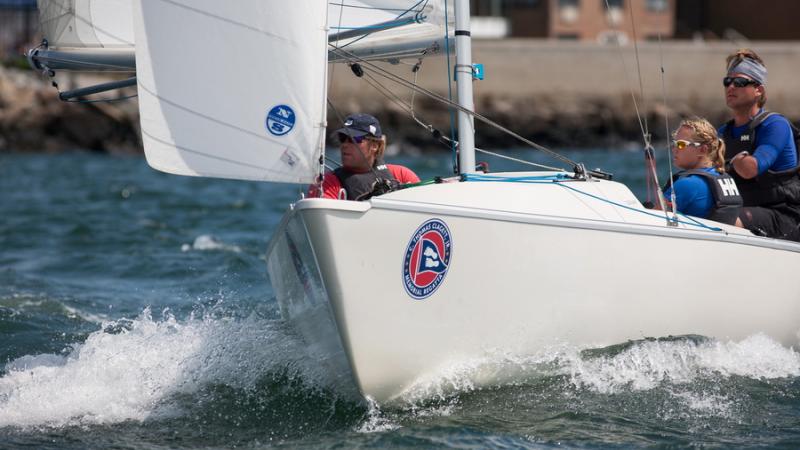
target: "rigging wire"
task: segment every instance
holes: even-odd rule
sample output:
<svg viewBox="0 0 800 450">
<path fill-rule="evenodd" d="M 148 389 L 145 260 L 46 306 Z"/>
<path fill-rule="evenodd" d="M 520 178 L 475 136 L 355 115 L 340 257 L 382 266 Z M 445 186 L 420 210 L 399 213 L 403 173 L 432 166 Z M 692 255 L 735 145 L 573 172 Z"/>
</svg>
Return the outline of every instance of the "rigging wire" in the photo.
<svg viewBox="0 0 800 450">
<path fill-rule="evenodd" d="M 332 169 L 325 164 L 324 160 L 332 161 L 325 152 L 326 143 L 323 143 L 322 161 L 320 161 L 320 172 L 318 175 L 317 192 L 321 198 L 323 194 L 323 190 L 324 174 L 325 170 L 330 170 Z M 328 96 L 325 97 L 328 105 L 333 111 L 337 118 L 340 124 L 344 124 L 344 118 Z M 335 63 L 330 70 L 330 74 L 328 78 L 328 92 L 330 92 L 334 82 L 336 65 Z M 343 18 L 343 13 L 345 5 L 343 0 L 338 4 L 340 7 L 338 21 L 338 26 L 341 27 Z M 333 44 L 337 49 L 339 45 L 339 38 L 337 37 Z M 329 4 L 336 5 L 335 3 L 331 3 Z"/>
<path fill-rule="evenodd" d="M 610 21 L 610 26 L 616 37 L 615 39 L 619 52 L 621 63 L 627 84 L 629 88 L 634 107 L 643 137 L 647 140 L 645 126 L 643 122 L 641 113 L 640 113 L 637 99 L 630 78 L 625 60 L 621 42 L 619 38 L 621 32 L 616 27 L 612 21 Z M 611 8 L 608 0 L 604 0 L 607 10 L 610 12 Z"/>
<path fill-rule="evenodd" d="M 658 35 L 660 59 L 660 69 L 661 75 L 662 93 L 665 112 L 665 137 L 668 156 L 667 161 L 668 159 L 669 180 L 673 180 L 673 174 L 672 159 L 669 154 L 671 147 L 670 143 L 671 129 L 669 122 L 669 109 L 667 106 L 667 99 L 668 99 L 666 87 L 664 62 L 663 53 L 663 44 L 660 32 Z M 675 209 L 677 204 L 675 190 L 671 189 L 670 202 L 673 206 L 673 220 L 677 220 L 677 213 Z"/>
<path fill-rule="evenodd" d="M 626 81 L 628 85 L 644 142 L 645 167 L 648 202 L 650 202 L 651 190 L 655 190 L 656 203 L 660 205 L 664 213 L 664 217 L 668 224 L 675 224 L 670 218 L 664 204 L 664 200 L 663 193 L 659 184 L 655 164 L 655 151 L 652 144 L 646 117 L 643 117 L 638 104 L 632 83 L 629 76 L 620 39 L 619 40 L 620 32 L 612 23 L 611 28 L 615 32 L 617 47 Z M 633 12 L 633 6 L 631 3 L 629 11 L 632 29 L 637 71 L 641 96 L 644 109 L 644 93 L 636 30 Z M 607 11 L 611 10 L 609 0 L 604 0 Z"/>
<path fill-rule="evenodd" d="M 633 14 L 633 4 L 631 3 L 629 7 L 629 14 L 631 22 L 636 64 L 640 93 L 640 97 L 642 101 L 642 108 L 644 111 L 644 115 L 639 117 L 643 122 L 643 126 L 642 126 L 645 137 L 645 145 L 650 146 L 651 136 L 649 130 L 647 116 L 646 99 L 644 92 L 641 68 L 638 45 L 638 39 L 636 31 L 636 26 Z"/>
<path fill-rule="evenodd" d="M 450 48 L 449 31 L 449 15 L 448 2 L 445 0 L 444 4 L 445 8 L 445 40 L 447 69 L 448 91 L 448 99 L 452 104 L 453 100 L 452 78 Z M 449 108 L 450 124 L 450 138 L 452 143 L 456 142 L 455 131 L 455 112 L 453 108 Z M 454 174 L 458 174 L 458 147 L 454 143 L 451 147 L 452 157 L 452 165 Z"/>
<path fill-rule="evenodd" d="M 415 4 L 409 8 L 405 9 L 385 8 L 369 7 L 365 6 L 349 5 L 345 4 L 343 0 L 339 3 L 332 2 L 329 4 L 340 6 L 340 14 L 339 29 L 342 29 L 341 16 L 345 7 L 351 8 L 377 10 L 388 12 L 400 12 L 394 19 L 398 19 L 411 12 L 417 13 L 418 14 L 423 11 L 430 0 L 420 0 Z M 363 35 L 348 42 L 342 46 L 336 48 L 343 48 L 356 43 L 367 37 L 367 35 Z M 360 28 L 368 29 L 371 27 L 361 27 Z M 360 29 L 358 28 L 349 28 L 352 29 Z"/>
<path fill-rule="evenodd" d="M 395 94 L 378 81 L 370 73 L 364 73 L 368 78 L 364 80 L 371 86 L 400 108 L 411 115 L 412 119 L 424 128 L 442 140 L 450 147 L 459 145 L 457 141 L 451 141 L 451 139 L 443 135 L 431 125 L 426 123 L 422 118 L 416 115 L 412 104 L 406 104 L 399 96 Z M 512 157 L 483 149 L 475 148 L 475 151 L 502 159 L 549 170 L 563 172 L 565 169 L 545 165 Z"/>
<path fill-rule="evenodd" d="M 389 80 L 407 88 L 416 90 L 432 99 L 463 112 L 471 115 L 476 119 L 503 132 L 528 145 L 547 154 L 556 159 L 577 169 L 581 166 L 574 161 L 537 143 L 531 141 L 490 119 L 472 110 L 470 110 L 438 94 L 420 86 L 416 85 L 354 54 L 343 49 L 334 49 L 333 51 L 340 54 L 343 59 L 357 61 L 362 67 L 366 67 L 373 70 L 378 74 Z"/>
</svg>

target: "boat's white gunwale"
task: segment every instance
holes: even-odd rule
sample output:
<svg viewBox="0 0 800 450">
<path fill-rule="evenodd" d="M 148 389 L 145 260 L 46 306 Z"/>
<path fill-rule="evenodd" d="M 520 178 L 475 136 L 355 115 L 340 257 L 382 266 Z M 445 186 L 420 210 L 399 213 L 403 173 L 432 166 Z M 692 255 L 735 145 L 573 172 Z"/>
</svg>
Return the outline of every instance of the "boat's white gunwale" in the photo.
<svg viewBox="0 0 800 450">
<path fill-rule="evenodd" d="M 699 229 L 695 230 L 662 226 L 579 218 L 574 218 L 504 211 L 482 208 L 472 208 L 414 201 L 406 201 L 376 198 L 364 202 L 314 198 L 299 200 L 292 208 L 296 211 L 318 209 L 326 209 L 340 211 L 349 211 L 362 213 L 372 208 L 384 210 L 424 213 L 435 215 L 445 215 L 551 226 L 585 229 L 601 231 L 629 233 L 676 238 L 718 241 L 800 253 L 800 244 L 789 241 L 785 241 L 752 235 L 735 235 L 722 230 Z"/>
</svg>

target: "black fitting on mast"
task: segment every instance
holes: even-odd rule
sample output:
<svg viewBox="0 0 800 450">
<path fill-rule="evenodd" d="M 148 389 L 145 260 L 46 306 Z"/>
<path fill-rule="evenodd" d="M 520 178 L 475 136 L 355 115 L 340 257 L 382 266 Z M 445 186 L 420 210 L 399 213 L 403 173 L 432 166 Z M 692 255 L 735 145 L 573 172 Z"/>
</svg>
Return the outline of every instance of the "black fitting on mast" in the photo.
<svg viewBox="0 0 800 450">
<path fill-rule="evenodd" d="M 364 76 L 364 71 L 361 65 L 357 63 L 353 63 L 350 67 L 352 72 L 358 77 L 360 78 Z"/>
</svg>

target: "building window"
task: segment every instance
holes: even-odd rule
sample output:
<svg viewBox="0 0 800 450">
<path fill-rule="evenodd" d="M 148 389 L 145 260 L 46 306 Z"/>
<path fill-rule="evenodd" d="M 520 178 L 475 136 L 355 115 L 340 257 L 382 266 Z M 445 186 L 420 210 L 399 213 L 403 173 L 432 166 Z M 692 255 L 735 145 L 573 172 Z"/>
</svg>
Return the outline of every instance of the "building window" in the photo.
<svg viewBox="0 0 800 450">
<path fill-rule="evenodd" d="M 579 0 L 558 0 L 558 14 L 559 18 L 563 23 L 568 24 L 572 24 L 578 21 L 579 15 Z"/>
<path fill-rule="evenodd" d="M 609 9 L 618 9 L 620 10 L 624 8 L 624 0 L 599 0 L 601 1 L 604 8 Z"/>
<path fill-rule="evenodd" d="M 471 7 L 470 11 L 473 16 L 501 16 L 504 12 L 504 5 L 502 0 L 471 0 Z"/>
<path fill-rule="evenodd" d="M 608 24 L 613 27 L 618 26 L 622 23 L 623 16 L 624 0 L 600 0 L 602 3 L 606 13 L 606 19 Z"/>
<path fill-rule="evenodd" d="M 663 12 L 667 11 L 669 4 L 669 0 L 646 0 L 646 6 L 648 11 L 655 12 Z"/>
</svg>

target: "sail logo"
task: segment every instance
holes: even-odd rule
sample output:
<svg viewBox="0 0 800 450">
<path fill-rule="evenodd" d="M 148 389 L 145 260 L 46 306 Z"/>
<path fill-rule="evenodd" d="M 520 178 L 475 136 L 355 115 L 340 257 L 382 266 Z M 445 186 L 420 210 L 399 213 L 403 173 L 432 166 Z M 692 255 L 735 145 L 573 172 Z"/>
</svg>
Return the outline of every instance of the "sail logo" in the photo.
<svg viewBox="0 0 800 450">
<path fill-rule="evenodd" d="M 422 300 L 432 295 L 442 283 L 449 268 L 452 251 L 451 234 L 446 224 L 438 219 L 431 219 L 422 224 L 414 233 L 405 250 L 403 262 L 403 284 L 408 295 L 417 300 Z"/>
<path fill-rule="evenodd" d="M 294 128 L 296 121 L 296 115 L 292 108 L 287 105 L 277 105 L 268 112 L 266 120 L 266 129 L 272 134 L 276 136 L 282 136 L 290 132 Z"/>
</svg>

